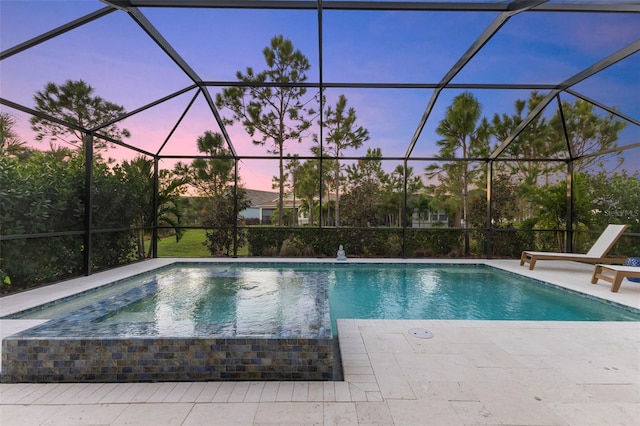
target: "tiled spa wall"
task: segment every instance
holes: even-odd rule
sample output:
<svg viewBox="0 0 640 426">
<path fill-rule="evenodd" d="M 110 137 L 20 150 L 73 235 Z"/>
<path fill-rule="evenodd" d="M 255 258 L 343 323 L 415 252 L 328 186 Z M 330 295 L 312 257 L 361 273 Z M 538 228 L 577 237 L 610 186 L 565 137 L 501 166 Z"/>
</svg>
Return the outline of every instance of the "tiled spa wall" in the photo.
<svg viewBox="0 0 640 426">
<path fill-rule="evenodd" d="M 8 337 L 2 341 L 2 382 L 119 382 L 276 380 L 334 380 L 334 338 L 307 339 L 307 338 L 116 338 L 50 338 Z"/>
</svg>

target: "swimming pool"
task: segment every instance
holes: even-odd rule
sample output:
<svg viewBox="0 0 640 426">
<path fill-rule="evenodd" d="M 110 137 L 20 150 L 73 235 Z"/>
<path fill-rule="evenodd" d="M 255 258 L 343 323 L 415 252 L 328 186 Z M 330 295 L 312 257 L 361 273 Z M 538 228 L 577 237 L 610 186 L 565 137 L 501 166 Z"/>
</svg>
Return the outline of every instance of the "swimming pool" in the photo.
<svg viewBox="0 0 640 426">
<path fill-rule="evenodd" d="M 116 282 L 82 294 L 15 314 L 8 318 L 39 319 L 58 318 L 93 303 L 106 300 L 111 304 L 107 314 L 96 321 L 106 323 L 154 323 L 156 328 L 175 335 L 190 336 L 197 332 L 197 325 L 218 324 L 222 333 L 226 329 L 236 335 L 273 335 L 284 321 L 300 335 L 307 326 L 319 329 L 327 295 L 332 319 L 343 318 L 368 319 L 448 319 L 471 320 L 640 321 L 638 313 L 594 298 L 486 265 L 463 264 L 399 264 L 383 263 L 357 264 L 331 263 L 321 264 L 239 263 L 235 264 L 177 263 L 176 264 Z M 131 290 L 136 294 L 133 302 L 126 297 Z M 131 327 L 130 332 L 136 334 L 148 333 Z M 152 287 L 142 294 L 137 294 L 146 285 Z"/>
<path fill-rule="evenodd" d="M 341 318 L 541 320 L 639 321 L 639 314 L 484 265 L 366 264 L 327 263 L 323 264 L 196 264 L 178 263 L 47 306 L 10 316 L 14 318 L 56 318 L 44 324 L 3 340 L 3 378 L 7 381 L 148 381 L 171 380 L 330 380 L 334 378 L 335 320 Z"/>
</svg>

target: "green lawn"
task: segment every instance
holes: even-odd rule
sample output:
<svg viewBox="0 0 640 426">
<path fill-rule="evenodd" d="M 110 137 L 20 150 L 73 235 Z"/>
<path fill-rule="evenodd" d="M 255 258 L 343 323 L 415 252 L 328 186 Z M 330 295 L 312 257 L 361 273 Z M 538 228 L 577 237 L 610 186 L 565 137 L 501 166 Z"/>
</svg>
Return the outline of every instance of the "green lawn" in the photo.
<svg viewBox="0 0 640 426">
<path fill-rule="evenodd" d="M 188 229 L 177 243 L 175 236 L 171 236 L 162 238 L 158 241 L 158 255 L 162 257 L 207 257 L 211 255 L 204 244 L 205 238 L 205 230 L 197 229 Z"/>
<path fill-rule="evenodd" d="M 161 257 L 209 257 L 212 255 L 204 244 L 205 238 L 205 230 L 201 229 L 188 229 L 177 243 L 174 236 L 162 238 L 158 241 L 158 255 Z M 238 251 L 238 255 L 245 257 L 248 253 L 247 247 L 241 247 Z"/>
</svg>

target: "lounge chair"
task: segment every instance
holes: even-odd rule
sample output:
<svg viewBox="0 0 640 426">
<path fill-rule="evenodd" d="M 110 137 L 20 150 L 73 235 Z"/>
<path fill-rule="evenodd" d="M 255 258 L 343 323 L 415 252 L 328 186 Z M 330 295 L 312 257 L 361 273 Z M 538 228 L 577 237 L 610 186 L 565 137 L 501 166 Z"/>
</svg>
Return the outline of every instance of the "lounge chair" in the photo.
<svg viewBox="0 0 640 426">
<path fill-rule="evenodd" d="M 528 262 L 530 271 L 534 269 L 537 260 L 560 260 L 577 261 L 593 263 L 600 263 L 604 262 L 611 263 L 624 263 L 626 257 L 616 258 L 609 258 L 605 257 L 608 252 L 626 229 L 627 225 L 615 225 L 609 224 L 586 254 L 526 251 L 522 252 L 520 263 L 521 266 Z"/>
<path fill-rule="evenodd" d="M 595 267 L 591 282 L 592 284 L 596 284 L 599 278 L 606 281 L 612 283 L 611 292 L 618 292 L 622 282 L 623 278 L 640 278 L 640 267 L 630 266 L 625 266 L 601 264 L 597 264 Z M 611 276 L 605 274 L 611 274 Z"/>
</svg>

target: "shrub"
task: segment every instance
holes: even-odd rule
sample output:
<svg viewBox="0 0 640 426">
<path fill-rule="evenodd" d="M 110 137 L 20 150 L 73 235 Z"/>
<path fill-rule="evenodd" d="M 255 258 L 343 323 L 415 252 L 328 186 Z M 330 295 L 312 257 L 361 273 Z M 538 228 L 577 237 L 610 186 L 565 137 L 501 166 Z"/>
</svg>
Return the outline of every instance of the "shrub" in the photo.
<svg viewBox="0 0 640 426">
<path fill-rule="evenodd" d="M 324 228 L 320 230 L 316 228 L 248 227 L 246 229 L 250 256 L 313 256 L 317 255 L 335 258 L 339 245 L 343 245 L 348 257 L 398 257 L 403 255 L 403 236 L 406 235 L 406 253 L 413 256 L 437 256 L 444 257 L 455 251 L 460 251 L 462 231 L 454 229 L 422 229 L 418 230 L 408 229 L 405 234 L 401 228 Z M 319 251 L 320 234 L 322 238 L 322 247 Z M 280 250 L 273 248 L 278 246 Z"/>
<path fill-rule="evenodd" d="M 287 257 L 292 257 L 301 256 L 305 247 L 307 244 L 297 235 L 291 234 L 287 239 L 283 241 L 280 251 L 280 256 Z"/>
<path fill-rule="evenodd" d="M 73 153 L 61 161 L 54 153 L 34 151 L 23 159 L 0 157 L 0 195 L 2 202 L 0 213 L 0 225 L 4 235 L 63 233 L 75 233 L 84 229 L 84 158 L 78 153 Z M 132 190 L 121 170 L 96 161 L 93 165 L 92 221 L 95 232 L 92 236 L 92 250 L 91 267 L 97 270 L 132 262 L 136 257 L 136 233 L 131 231 L 103 232 L 110 229 L 129 229 L 135 222 L 135 206 L 141 204 L 138 195 Z M 48 236 L 36 238 L 18 237 L 0 242 L 1 261 L 0 268 L 12 278 L 12 290 L 19 290 L 82 274 L 84 259 L 84 237 L 81 233 L 73 235 Z"/>
</svg>

